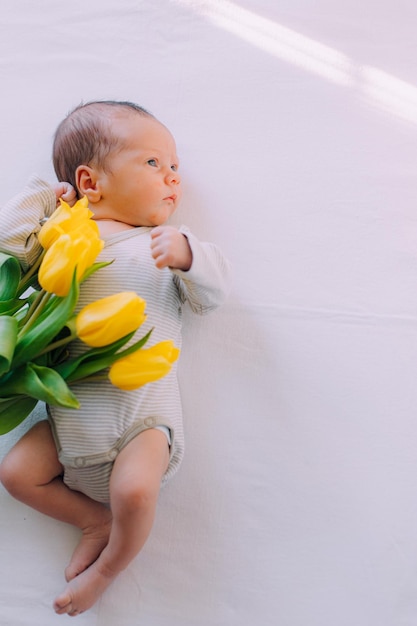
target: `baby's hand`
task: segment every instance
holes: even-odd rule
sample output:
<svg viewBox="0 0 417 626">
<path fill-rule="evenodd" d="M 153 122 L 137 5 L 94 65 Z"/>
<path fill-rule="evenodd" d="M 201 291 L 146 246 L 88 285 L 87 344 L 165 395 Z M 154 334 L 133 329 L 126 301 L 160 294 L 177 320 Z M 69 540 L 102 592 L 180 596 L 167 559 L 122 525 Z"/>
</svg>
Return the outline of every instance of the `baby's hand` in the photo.
<svg viewBox="0 0 417 626">
<path fill-rule="evenodd" d="M 174 269 L 179 269 L 185 271 L 190 269 L 192 262 L 192 253 L 187 238 L 175 228 L 171 226 L 156 226 L 151 233 L 151 254 L 155 261 L 156 267 L 160 269 L 167 267 Z"/>
<path fill-rule="evenodd" d="M 53 186 L 55 192 L 56 198 L 57 207 L 61 198 L 71 206 L 72 206 L 76 203 L 77 195 L 73 187 L 70 183 L 66 182 L 60 182 Z"/>
</svg>

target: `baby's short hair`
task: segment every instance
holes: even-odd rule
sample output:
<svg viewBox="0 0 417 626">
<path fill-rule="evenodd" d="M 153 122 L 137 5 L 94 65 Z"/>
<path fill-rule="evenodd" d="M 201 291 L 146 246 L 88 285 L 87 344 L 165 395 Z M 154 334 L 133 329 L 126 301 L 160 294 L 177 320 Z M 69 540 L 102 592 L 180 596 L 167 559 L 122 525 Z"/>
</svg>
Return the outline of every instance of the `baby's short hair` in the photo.
<svg viewBox="0 0 417 626">
<path fill-rule="evenodd" d="M 69 113 L 59 125 L 55 133 L 53 145 L 53 164 L 58 181 L 69 182 L 76 189 L 75 173 L 78 165 L 94 165 L 104 169 L 107 155 L 119 146 L 120 140 L 113 132 L 111 121 L 115 113 L 127 114 L 131 113 L 153 118 L 152 114 L 142 107 L 129 101 L 122 101 L 105 100 L 101 101 L 93 101 L 79 105 Z"/>
</svg>

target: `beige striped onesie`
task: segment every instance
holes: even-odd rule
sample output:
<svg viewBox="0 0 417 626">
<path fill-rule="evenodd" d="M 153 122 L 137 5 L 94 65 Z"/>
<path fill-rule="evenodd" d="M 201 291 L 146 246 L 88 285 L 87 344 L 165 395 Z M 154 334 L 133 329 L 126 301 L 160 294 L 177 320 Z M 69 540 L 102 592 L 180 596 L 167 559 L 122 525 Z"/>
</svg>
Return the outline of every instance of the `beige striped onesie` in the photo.
<svg viewBox="0 0 417 626">
<path fill-rule="evenodd" d="M 175 473 L 181 463 L 184 452 L 184 438 L 181 403 L 175 363 L 170 374 L 160 380 L 129 392 L 120 390 L 107 381 L 79 384 L 72 387 L 82 407 L 77 410 L 49 406 L 49 414 L 60 460 L 65 469 L 64 480 L 69 487 L 82 491 L 96 500 L 108 502 L 108 484 L 113 462 L 120 451 L 130 440 L 145 429 L 160 426 L 169 427 L 171 437 L 170 461 L 163 483 Z M 195 313 L 204 314 L 218 307 L 224 300 L 228 290 L 229 265 L 215 244 L 199 242 L 195 236 L 184 227 L 180 229 L 188 239 L 193 255 L 192 267 L 187 272 L 156 268 L 150 252 L 150 234 L 152 227 L 137 227 L 104 238 L 105 246 L 97 261 L 115 260 L 112 264 L 93 274 L 81 287 L 77 311 L 93 300 L 121 291 L 134 291 L 147 302 L 147 318 L 132 341 L 144 335 L 150 328 L 154 329 L 147 346 L 171 338 L 177 347 L 181 347 L 181 321 L 183 304 L 187 301 Z M 40 251 L 37 235 L 43 220 L 55 210 L 55 194 L 51 187 L 34 176 L 23 191 L 0 210 L 0 250 L 15 255 L 24 269 L 32 265 Z M 73 355 L 85 348 L 80 341 L 73 344 Z"/>
</svg>

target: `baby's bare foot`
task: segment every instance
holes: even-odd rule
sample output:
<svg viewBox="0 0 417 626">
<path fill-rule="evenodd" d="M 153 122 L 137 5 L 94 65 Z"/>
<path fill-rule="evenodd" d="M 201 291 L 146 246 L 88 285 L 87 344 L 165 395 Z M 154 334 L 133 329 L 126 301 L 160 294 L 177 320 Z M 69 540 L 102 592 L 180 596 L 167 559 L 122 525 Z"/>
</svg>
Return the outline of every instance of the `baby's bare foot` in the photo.
<svg viewBox="0 0 417 626">
<path fill-rule="evenodd" d="M 77 615 L 92 607 L 115 577 L 115 574 L 106 575 L 102 573 L 96 563 L 93 564 L 71 581 L 66 588 L 63 593 L 56 597 L 53 605 L 56 613 L 61 614 L 67 614 L 71 616 Z"/>
<path fill-rule="evenodd" d="M 70 562 L 65 570 L 65 579 L 69 582 L 89 567 L 98 557 L 107 544 L 109 538 L 111 527 L 111 512 L 100 525 L 86 527 L 83 531 L 82 536 L 72 555 Z"/>
</svg>

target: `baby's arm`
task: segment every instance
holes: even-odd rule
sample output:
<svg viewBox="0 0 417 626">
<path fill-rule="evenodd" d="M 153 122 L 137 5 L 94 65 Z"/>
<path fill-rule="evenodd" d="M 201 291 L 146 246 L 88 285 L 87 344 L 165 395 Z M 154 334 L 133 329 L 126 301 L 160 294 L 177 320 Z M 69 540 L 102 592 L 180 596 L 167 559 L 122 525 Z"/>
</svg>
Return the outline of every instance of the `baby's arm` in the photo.
<svg viewBox="0 0 417 626">
<path fill-rule="evenodd" d="M 57 193 L 71 194 L 71 190 L 61 187 L 58 191 L 37 177 L 32 177 L 22 191 L 6 203 L 0 210 L 0 250 L 13 255 L 17 257 L 24 270 L 31 266 L 36 260 L 42 249 L 38 241 L 37 235 L 41 227 L 42 220 L 51 215 L 57 206 Z"/>
<path fill-rule="evenodd" d="M 203 314 L 207 313 L 221 305 L 224 301 L 229 291 L 230 273 L 230 264 L 220 251 L 218 247 L 211 243 L 201 242 L 190 232 L 186 228 L 178 230 L 170 226 L 155 227 L 151 235 L 152 239 L 151 248 L 156 266 L 160 268 L 169 267 L 174 275 L 174 279 L 182 300 L 188 300 L 191 308 L 195 313 Z"/>
</svg>

